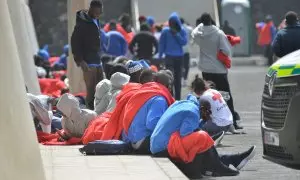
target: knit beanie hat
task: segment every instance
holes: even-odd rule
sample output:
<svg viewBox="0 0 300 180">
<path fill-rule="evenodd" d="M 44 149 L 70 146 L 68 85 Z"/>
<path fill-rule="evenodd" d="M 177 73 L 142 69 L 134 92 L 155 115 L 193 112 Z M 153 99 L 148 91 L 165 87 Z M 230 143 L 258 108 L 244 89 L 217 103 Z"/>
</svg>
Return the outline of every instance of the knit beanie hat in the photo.
<svg viewBox="0 0 300 180">
<path fill-rule="evenodd" d="M 138 62 L 142 65 L 144 69 L 150 69 L 150 67 L 148 63 L 144 60 L 139 60 Z"/>
<path fill-rule="evenodd" d="M 137 61 L 128 61 L 126 65 L 128 69 L 130 75 L 131 74 L 132 74 L 139 71 L 143 70 L 143 67 L 141 63 Z"/>
</svg>

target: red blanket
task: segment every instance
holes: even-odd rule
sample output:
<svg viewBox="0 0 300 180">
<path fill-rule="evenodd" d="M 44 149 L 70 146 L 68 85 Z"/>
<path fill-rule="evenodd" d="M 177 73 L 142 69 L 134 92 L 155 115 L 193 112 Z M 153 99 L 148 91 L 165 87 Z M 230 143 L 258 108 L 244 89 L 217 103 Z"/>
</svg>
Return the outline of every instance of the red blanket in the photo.
<svg viewBox="0 0 300 180">
<path fill-rule="evenodd" d="M 212 138 L 204 131 L 198 131 L 184 137 L 180 137 L 180 136 L 179 132 L 177 132 L 173 133 L 169 141 L 168 148 L 168 152 L 172 159 L 173 157 L 174 159 L 175 160 L 180 160 L 186 163 L 189 163 L 193 161 L 197 153 L 198 154 L 204 152 L 211 148 L 213 145 L 214 147 L 214 142 Z"/>
<path fill-rule="evenodd" d="M 40 80 L 39 78 L 39 83 L 41 90 L 42 94 L 54 97 L 60 97 L 61 95 L 61 90 L 66 87 L 65 86 L 64 82 L 58 79 L 42 78 Z"/>
<path fill-rule="evenodd" d="M 221 61 L 225 66 L 225 67 L 229 69 L 230 67 L 231 69 L 231 61 L 230 57 L 221 51 L 219 51 L 217 55 L 217 59 Z M 241 38 L 239 37 L 238 37 L 227 35 L 227 38 L 231 45 L 234 46 L 240 43 L 241 42 Z"/>
<path fill-rule="evenodd" d="M 86 144 L 93 141 L 98 140 L 104 140 L 119 139 L 123 128 L 122 125 L 122 118 L 123 120 L 125 106 L 126 104 L 133 94 L 137 92 L 142 86 L 141 84 L 133 83 L 127 83 L 123 88 L 120 94 L 117 96 L 116 103 L 117 104 L 113 112 L 109 113 L 105 113 L 101 115 L 91 122 L 85 132 L 82 138 L 83 143 Z"/>
<path fill-rule="evenodd" d="M 44 145 L 75 145 L 82 144 L 81 139 L 79 138 L 72 138 L 67 141 L 61 142 L 58 141 L 59 136 L 60 137 L 58 133 L 52 134 L 45 133 L 40 131 L 37 131 L 38 142 Z M 62 133 L 63 133 L 63 130 L 59 131 Z"/>
<path fill-rule="evenodd" d="M 117 31 L 121 33 L 124 37 L 127 43 L 130 44 L 131 40 L 132 41 L 134 34 L 133 32 L 128 33 L 120 24 L 117 24 Z M 104 27 L 104 31 L 107 32 L 109 32 L 110 26 L 109 28 L 109 24 L 106 24 Z"/>
<path fill-rule="evenodd" d="M 168 105 L 169 105 L 173 104 L 175 100 L 174 99 L 169 91 L 166 87 L 161 84 L 153 82 L 143 84 L 139 91 L 132 96 L 126 105 L 125 110 L 123 122 L 123 127 L 126 133 L 127 133 L 133 119 L 139 110 L 147 101 L 153 97 L 158 96 L 163 96 L 167 101 Z"/>
</svg>

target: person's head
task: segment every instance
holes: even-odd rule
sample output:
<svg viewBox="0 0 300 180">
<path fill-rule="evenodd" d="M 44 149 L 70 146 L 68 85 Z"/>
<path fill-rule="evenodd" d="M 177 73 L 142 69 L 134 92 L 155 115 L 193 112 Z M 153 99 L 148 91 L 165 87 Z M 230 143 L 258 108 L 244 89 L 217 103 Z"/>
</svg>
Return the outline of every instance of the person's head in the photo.
<svg viewBox="0 0 300 180">
<path fill-rule="evenodd" d="M 180 20 L 182 24 L 185 24 L 185 21 L 183 17 L 180 17 Z"/>
<path fill-rule="evenodd" d="M 101 1 L 99 0 L 92 0 L 90 4 L 89 10 L 88 13 L 91 18 L 95 19 L 99 19 L 101 15 L 103 12 L 103 5 Z"/>
<path fill-rule="evenodd" d="M 272 21 L 272 16 L 271 15 L 267 15 L 265 18 L 265 23 L 273 22 Z"/>
<path fill-rule="evenodd" d="M 115 20 L 111 20 L 109 24 L 109 27 L 110 31 L 115 31 L 117 28 L 117 24 Z"/>
<path fill-rule="evenodd" d="M 163 85 L 168 88 L 171 93 L 172 91 L 173 84 L 174 78 L 173 73 L 169 70 L 161 70 L 155 74 L 154 81 L 155 82 L 159 83 Z"/>
<path fill-rule="evenodd" d="M 156 32 L 161 32 L 163 28 L 163 25 L 155 25 L 155 28 Z"/>
<path fill-rule="evenodd" d="M 210 105 L 209 101 L 205 100 L 201 100 L 200 103 L 200 110 L 201 118 L 205 121 L 209 120 L 212 118 L 210 117 L 212 113 L 211 108 L 211 103 Z"/>
<path fill-rule="evenodd" d="M 113 63 L 118 64 L 119 63 L 125 65 L 129 60 L 127 57 L 123 56 L 118 56 L 120 57 L 116 57 L 113 62 Z"/>
<path fill-rule="evenodd" d="M 43 58 L 42 57 L 38 55 L 34 55 L 34 62 L 36 66 L 42 66 L 43 62 Z"/>
<path fill-rule="evenodd" d="M 146 19 L 147 24 L 151 27 L 153 27 L 153 26 L 155 22 L 154 17 L 150 16 L 149 15 Z"/>
<path fill-rule="evenodd" d="M 286 13 L 285 17 L 286 21 L 286 24 L 290 26 L 293 25 L 297 24 L 298 20 L 298 14 L 295 12 L 291 11 L 287 13 Z"/>
<path fill-rule="evenodd" d="M 148 83 L 149 82 L 153 82 L 154 80 L 155 74 L 152 70 L 148 69 L 146 69 L 141 72 L 139 83 L 140 82 L 142 84 Z"/>
<path fill-rule="evenodd" d="M 144 24 L 141 24 L 140 29 L 140 31 L 145 31 L 150 32 L 151 30 L 150 26 L 146 23 L 142 23 Z"/>
<path fill-rule="evenodd" d="M 138 19 L 140 24 L 142 24 L 146 22 L 146 17 L 142 15 L 138 17 L 140 18 Z"/>
<path fill-rule="evenodd" d="M 198 25 L 202 23 L 203 23 L 204 26 L 208 26 L 213 25 L 213 20 L 210 14 L 208 13 L 203 13 L 200 18 L 197 23 Z"/>
<path fill-rule="evenodd" d="M 199 78 L 199 75 L 196 75 L 191 87 L 195 94 L 196 93 L 197 95 L 201 95 L 207 88 L 205 81 L 201 78 Z"/>
<path fill-rule="evenodd" d="M 118 63 L 119 64 L 115 64 L 112 68 L 107 78 L 108 79 L 110 79 L 113 74 L 117 72 L 124 73 L 122 74 L 126 74 L 128 75 L 129 73 L 126 67 L 125 66 L 125 65 Z"/>
<path fill-rule="evenodd" d="M 131 60 L 127 62 L 126 66 L 128 70 L 130 77 L 130 82 L 139 83 L 140 79 L 141 72 L 143 71 L 143 67 L 142 64 L 136 61 L 131 61 Z"/>
<path fill-rule="evenodd" d="M 67 43 L 63 48 L 63 53 L 67 55 L 68 57 L 69 53 L 69 45 Z"/>
<path fill-rule="evenodd" d="M 206 81 L 207 87 L 208 87 L 212 89 L 216 89 L 216 84 L 212 81 Z"/>
<path fill-rule="evenodd" d="M 126 26 L 130 25 L 131 19 L 129 14 L 125 13 L 121 15 L 119 19 L 120 23 L 124 26 Z"/>
</svg>

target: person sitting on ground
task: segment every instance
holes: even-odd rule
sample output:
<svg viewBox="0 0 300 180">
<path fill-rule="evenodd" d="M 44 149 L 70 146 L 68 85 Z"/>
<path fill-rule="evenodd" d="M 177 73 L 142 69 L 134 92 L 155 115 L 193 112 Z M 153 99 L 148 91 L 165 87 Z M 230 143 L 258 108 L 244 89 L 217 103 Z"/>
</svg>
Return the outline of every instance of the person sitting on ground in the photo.
<svg viewBox="0 0 300 180">
<path fill-rule="evenodd" d="M 109 112 L 113 110 L 116 105 L 116 98 L 122 89 L 124 85 L 128 83 L 130 79 L 130 76 L 128 76 L 128 72 L 125 66 L 124 66 L 120 64 L 116 64 L 113 68 L 108 76 L 111 79 L 105 79 L 99 82 L 96 87 L 95 97 L 94 104 L 95 108 L 95 112 L 99 115 L 103 113 L 108 111 Z"/>
<path fill-rule="evenodd" d="M 141 78 L 141 82 L 148 82 L 143 84 L 141 88 L 131 97 L 126 106 L 129 110 L 124 115 L 125 118 L 124 122 L 129 122 L 125 119 L 131 118 L 130 116 L 132 112 L 129 107 L 133 108 L 138 100 L 146 96 L 150 96 L 146 101 L 139 109 L 137 113 L 136 113 L 128 127 L 128 131 L 126 132 L 127 127 L 124 127 L 124 131 L 122 135 L 123 140 L 132 144 L 133 149 L 135 149 L 136 153 L 145 154 L 151 154 L 150 149 L 150 137 L 158 121 L 163 114 L 167 109 L 174 101 L 173 97 L 168 89 L 172 85 L 172 81 L 173 77 L 168 74 L 164 72 L 157 72 L 154 77 L 154 82 L 151 82 L 152 75 L 150 73 L 150 78 L 144 74 Z"/>
<path fill-rule="evenodd" d="M 58 125 L 57 123 L 57 118 L 53 116 L 52 110 L 52 106 L 56 105 L 57 100 L 56 99 L 46 95 L 35 95 L 28 93 L 27 94 L 27 98 L 28 98 L 32 116 L 33 116 L 35 126 L 37 130 L 42 130 L 43 132 L 50 133 L 54 131 L 54 130 L 58 128 L 59 130 L 61 126 L 58 121 Z M 53 122 L 53 129 L 51 129 L 51 126 Z M 56 121 L 51 121 L 54 119 Z"/>
<path fill-rule="evenodd" d="M 63 117 L 62 120 L 62 126 L 64 131 L 63 138 L 66 140 L 72 137 L 74 137 L 81 138 L 84 133 L 85 129 L 87 128 L 90 121 L 94 119 L 97 115 L 94 111 L 87 109 L 80 109 L 80 104 L 77 98 L 71 94 L 66 94 L 62 95 L 57 104 L 57 109 L 61 112 Z"/>
<path fill-rule="evenodd" d="M 148 83 L 149 82 L 153 82 L 155 77 L 155 72 L 154 74 L 153 70 L 149 69 L 145 69 L 147 70 L 143 70 L 140 76 L 140 81 L 138 81 L 142 84 Z"/>
<path fill-rule="evenodd" d="M 206 120 L 204 120 L 205 122 L 203 125 L 202 130 L 206 131 L 207 132 L 211 135 L 213 135 L 219 133 L 223 131 L 228 131 L 230 127 L 233 123 L 233 118 L 230 110 L 226 102 L 222 96 L 219 91 L 209 88 L 204 80 L 196 75 L 195 79 L 192 84 L 193 91 L 199 96 L 200 96 L 200 101 L 208 101 L 211 107 L 211 112 L 210 119 Z"/>
<path fill-rule="evenodd" d="M 63 49 L 63 54 L 60 56 L 58 61 L 54 63 L 53 68 L 53 69 L 58 70 L 66 70 L 67 68 L 67 59 L 69 55 L 69 45 L 65 45 Z"/>
<path fill-rule="evenodd" d="M 124 37 L 121 33 L 117 31 L 117 24 L 115 21 L 111 21 L 109 27 L 109 32 L 106 33 L 106 40 L 105 44 L 106 48 L 105 47 L 106 51 L 107 54 L 115 57 L 122 56 L 126 55 L 128 47 L 128 45 Z"/>
<path fill-rule="evenodd" d="M 135 35 L 129 46 L 129 49 L 132 54 L 135 55 L 137 60 L 144 59 L 150 61 L 152 60 L 154 53 L 155 55 L 158 51 L 158 42 L 155 37 L 150 31 L 151 30 L 148 24 L 142 24 L 140 30 L 140 32 Z M 155 50 L 155 51 L 152 50 L 156 49 Z"/>
<path fill-rule="evenodd" d="M 200 115 L 201 113 L 199 105 L 199 102 L 195 96 L 189 95 L 186 100 L 177 101 L 168 108 L 158 122 L 150 138 L 150 148 L 152 153 L 156 156 L 169 156 L 182 172 L 192 179 L 196 179 L 209 172 L 214 176 L 234 176 L 239 174 L 239 172 L 228 167 L 231 164 L 239 170 L 245 166 L 248 161 L 255 155 L 255 146 L 252 147 L 244 153 L 231 155 L 219 156 L 215 148 L 213 139 L 204 131 L 198 131 Z"/>
<path fill-rule="evenodd" d="M 139 83 L 141 73 L 143 70 L 144 69 L 141 63 L 136 61 L 128 61 L 126 64 L 126 66 L 128 70 L 130 77 L 130 82 L 135 83 Z"/>
</svg>

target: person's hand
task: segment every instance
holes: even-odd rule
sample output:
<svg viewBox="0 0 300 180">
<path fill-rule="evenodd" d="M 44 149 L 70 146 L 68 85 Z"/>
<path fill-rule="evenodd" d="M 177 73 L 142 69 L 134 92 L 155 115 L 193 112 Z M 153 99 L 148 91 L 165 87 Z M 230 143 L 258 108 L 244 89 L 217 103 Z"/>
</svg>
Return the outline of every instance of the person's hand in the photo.
<svg viewBox="0 0 300 180">
<path fill-rule="evenodd" d="M 85 61 L 81 61 L 80 66 L 81 67 L 83 71 L 88 71 L 89 69 L 88 65 Z"/>
</svg>

